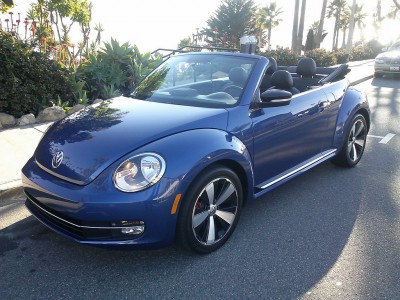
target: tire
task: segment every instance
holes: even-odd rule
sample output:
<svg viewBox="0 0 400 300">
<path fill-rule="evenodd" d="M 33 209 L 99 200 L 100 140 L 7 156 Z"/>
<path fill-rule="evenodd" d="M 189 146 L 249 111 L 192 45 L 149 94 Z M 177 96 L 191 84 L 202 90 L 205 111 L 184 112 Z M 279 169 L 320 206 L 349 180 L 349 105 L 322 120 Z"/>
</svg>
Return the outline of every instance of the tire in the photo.
<svg viewBox="0 0 400 300">
<path fill-rule="evenodd" d="M 377 78 L 382 78 L 383 76 L 383 74 L 379 73 L 374 73 L 374 77 Z"/>
<path fill-rule="evenodd" d="M 356 166 L 361 159 L 365 148 L 368 129 L 365 119 L 361 114 L 354 115 L 354 117 L 349 128 L 346 133 L 344 143 L 340 151 L 332 160 L 333 163 L 339 166 L 347 167 L 351 168 Z"/>
<path fill-rule="evenodd" d="M 241 183 L 238 177 L 232 170 L 222 166 L 217 166 L 208 170 L 199 176 L 186 194 L 179 213 L 177 228 L 177 233 L 178 241 L 186 248 L 202 254 L 213 252 L 222 246 L 229 238 L 233 232 L 239 219 L 242 207 L 243 199 L 243 192 Z"/>
</svg>

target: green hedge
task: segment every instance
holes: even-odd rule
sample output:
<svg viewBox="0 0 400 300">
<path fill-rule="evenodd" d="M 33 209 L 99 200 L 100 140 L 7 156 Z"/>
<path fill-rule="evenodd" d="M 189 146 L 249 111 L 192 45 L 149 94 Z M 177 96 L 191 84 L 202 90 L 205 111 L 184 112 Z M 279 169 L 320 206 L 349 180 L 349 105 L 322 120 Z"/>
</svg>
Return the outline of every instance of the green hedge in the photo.
<svg viewBox="0 0 400 300">
<path fill-rule="evenodd" d="M 278 65 L 281 66 L 292 66 L 297 65 L 298 59 L 298 58 L 294 52 L 288 48 L 281 48 L 279 47 L 275 50 L 273 50 L 262 52 L 259 54 L 266 57 L 272 57 L 276 59 Z"/>
<path fill-rule="evenodd" d="M 39 107 L 45 105 L 49 105 L 51 101 L 56 101 L 59 97 L 63 99 L 70 99 L 71 89 L 69 81 L 69 71 L 61 66 L 56 62 L 50 59 L 45 55 L 34 51 L 32 45 L 17 39 L 7 33 L 0 31 L 0 111 L 19 117 L 24 114 L 31 113 L 37 113 Z"/>
<path fill-rule="evenodd" d="M 345 53 L 345 49 L 340 49 L 333 51 L 327 51 L 324 49 L 315 49 L 306 52 L 304 56 L 313 58 L 315 60 L 318 67 L 326 67 L 338 64 L 342 64 L 351 61 L 356 61 L 361 60 L 372 59 L 376 57 L 382 50 L 382 46 L 379 42 L 372 40 L 367 43 L 358 45 L 357 45 L 351 49 L 351 53 L 349 55 Z M 298 60 L 303 56 L 298 57 L 288 48 L 278 48 L 277 50 L 273 50 L 259 53 L 261 55 L 267 57 L 274 57 L 277 61 L 278 65 L 283 66 L 293 66 L 297 65 Z"/>
<path fill-rule="evenodd" d="M 314 49 L 305 53 L 305 56 L 313 58 L 315 61 L 317 66 L 325 67 L 328 66 L 336 65 L 337 63 L 337 58 L 333 52 L 329 52 L 324 49 L 320 48 L 316 49 Z"/>
</svg>

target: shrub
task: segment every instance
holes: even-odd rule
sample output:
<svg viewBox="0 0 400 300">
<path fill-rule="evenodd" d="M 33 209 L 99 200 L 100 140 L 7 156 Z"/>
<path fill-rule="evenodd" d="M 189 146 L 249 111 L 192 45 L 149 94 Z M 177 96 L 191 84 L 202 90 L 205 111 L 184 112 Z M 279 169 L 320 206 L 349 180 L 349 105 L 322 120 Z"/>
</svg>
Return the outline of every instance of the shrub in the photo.
<svg viewBox="0 0 400 300">
<path fill-rule="evenodd" d="M 48 105 L 59 98 L 65 99 L 69 99 L 71 90 L 69 82 L 69 71 L 56 62 L 50 59 L 44 54 L 34 51 L 28 43 L 18 40 L 8 33 L 0 31 L 0 110 L 18 117 L 24 114 L 31 113 L 37 113 L 38 108 L 42 105 Z"/>
<path fill-rule="evenodd" d="M 375 40 L 369 40 L 371 41 L 367 42 L 366 46 L 370 48 L 371 50 L 371 54 L 373 57 L 371 58 L 375 58 L 378 54 L 382 52 L 383 46 L 379 41 Z"/>
<path fill-rule="evenodd" d="M 348 54 L 346 54 L 344 49 L 337 49 L 339 50 L 332 51 L 332 56 L 333 54 L 336 58 L 338 64 L 343 64 L 349 62 L 351 60 L 351 56 Z"/>
<path fill-rule="evenodd" d="M 260 55 L 267 57 L 271 57 L 275 58 L 279 66 L 293 66 L 297 65 L 298 59 L 298 58 L 294 52 L 288 48 L 282 48 L 278 47 L 276 50 L 272 50 L 260 53 Z"/>
<path fill-rule="evenodd" d="M 355 61 L 362 60 L 371 59 L 375 58 L 377 54 L 375 53 L 374 52 L 372 48 L 367 44 L 362 44 L 357 46 L 356 46 L 351 49 L 351 60 Z"/>
<path fill-rule="evenodd" d="M 325 49 L 319 48 L 318 49 L 314 49 L 305 53 L 305 56 L 308 57 L 313 58 L 315 61 L 317 66 L 320 67 L 325 67 L 335 65 L 337 64 L 337 60 L 335 55 L 331 52 L 326 51 Z"/>
<path fill-rule="evenodd" d="M 153 60 L 149 53 L 141 55 L 136 46 L 132 47 L 127 43 L 120 45 L 117 40 L 111 39 L 110 43 L 106 42 L 101 50 L 89 55 L 88 60 L 81 64 L 77 71 L 77 79 L 86 82 L 86 86 L 88 93 L 90 99 L 100 98 L 105 99 L 128 92 L 131 88 L 154 68 L 160 61 L 159 59 Z"/>
</svg>

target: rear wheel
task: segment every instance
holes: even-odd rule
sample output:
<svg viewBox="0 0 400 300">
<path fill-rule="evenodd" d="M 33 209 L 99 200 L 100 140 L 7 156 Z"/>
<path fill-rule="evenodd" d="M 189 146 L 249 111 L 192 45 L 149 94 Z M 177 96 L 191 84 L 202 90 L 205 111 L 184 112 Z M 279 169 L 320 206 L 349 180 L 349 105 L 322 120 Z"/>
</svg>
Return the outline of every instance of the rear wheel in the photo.
<svg viewBox="0 0 400 300">
<path fill-rule="evenodd" d="M 362 115 L 358 114 L 353 118 L 350 127 L 346 135 L 344 143 L 342 149 L 332 161 L 337 165 L 347 167 L 354 167 L 360 160 L 364 152 L 365 147 L 366 143 L 367 131 L 368 131 L 367 126 L 365 119 Z"/>
<path fill-rule="evenodd" d="M 233 232 L 237 224 L 241 211 L 243 199 L 243 194 L 241 184 L 237 175 L 231 170 L 222 166 L 218 166 L 209 170 L 197 179 L 195 184 L 187 192 L 179 215 L 177 231 L 179 241 L 184 246 L 199 253 L 209 253 L 216 250 L 224 244 L 229 238 Z"/>
</svg>

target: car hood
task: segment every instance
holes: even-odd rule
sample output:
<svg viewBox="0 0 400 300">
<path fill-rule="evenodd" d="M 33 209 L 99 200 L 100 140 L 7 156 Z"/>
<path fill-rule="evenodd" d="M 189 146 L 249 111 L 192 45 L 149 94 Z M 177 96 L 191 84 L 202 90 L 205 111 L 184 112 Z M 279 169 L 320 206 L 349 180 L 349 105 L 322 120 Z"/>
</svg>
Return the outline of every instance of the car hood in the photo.
<svg viewBox="0 0 400 300">
<path fill-rule="evenodd" d="M 400 58 L 400 51 L 387 51 L 389 52 L 385 52 L 380 54 L 375 58 L 385 59 L 383 58 L 388 58 L 392 59 L 396 58 Z"/>
<path fill-rule="evenodd" d="M 224 109 L 193 107 L 151 102 L 121 97 L 105 101 L 101 104 L 93 105 L 58 122 L 51 126 L 40 142 L 35 152 L 35 160 L 41 168 L 53 175 L 76 184 L 84 185 L 89 183 L 111 164 L 128 153 L 144 145 L 161 138 L 180 132 L 202 128 L 213 128 L 225 130 L 227 125 L 228 112 Z"/>
</svg>

